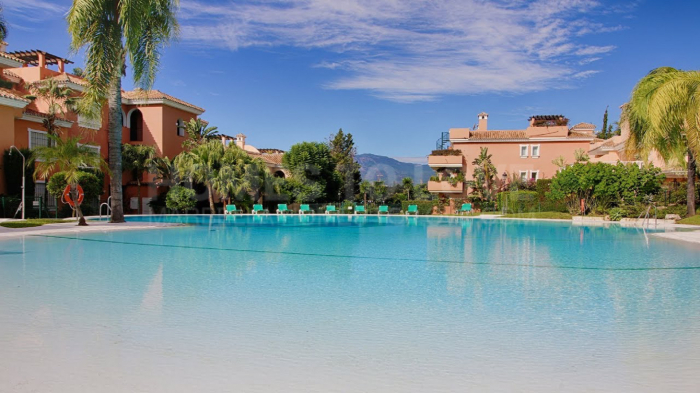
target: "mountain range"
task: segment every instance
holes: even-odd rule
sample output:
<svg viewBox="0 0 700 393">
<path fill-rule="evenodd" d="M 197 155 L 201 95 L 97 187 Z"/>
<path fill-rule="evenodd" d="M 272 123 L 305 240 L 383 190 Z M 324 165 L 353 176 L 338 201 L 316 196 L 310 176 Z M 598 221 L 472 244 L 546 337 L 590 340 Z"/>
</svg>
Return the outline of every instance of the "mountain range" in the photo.
<svg viewBox="0 0 700 393">
<path fill-rule="evenodd" d="M 401 182 L 403 178 L 408 177 L 412 178 L 415 184 L 426 183 L 435 172 L 427 164 L 415 164 L 403 162 L 397 160 L 389 157 L 372 154 L 358 154 L 355 159 L 361 166 L 360 172 L 363 180 L 372 181 L 383 180 L 388 185 L 393 185 Z"/>
</svg>

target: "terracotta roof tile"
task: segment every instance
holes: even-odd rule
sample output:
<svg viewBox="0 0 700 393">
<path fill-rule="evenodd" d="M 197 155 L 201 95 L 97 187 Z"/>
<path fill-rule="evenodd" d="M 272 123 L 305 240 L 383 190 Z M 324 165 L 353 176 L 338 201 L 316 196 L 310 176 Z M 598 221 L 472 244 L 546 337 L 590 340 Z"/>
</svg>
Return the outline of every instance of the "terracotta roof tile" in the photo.
<svg viewBox="0 0 700 393">
<path fill-rule="evenodd" d="M 13 91 L 5 88 L 0 88 L 0 97 L 22 101 L 28 103 L 32 102 L 31 101 L 31 100 L 25 98 Z"/>
<path fill-rule="evenodd" d="M 596 127 L 595 125 L 591 123 L 581 122 L 571 127 L 571 130 L 588 129 L 592 129 L 593 131 Z"/>
<path fill-rule="evenodd" d="M 0 52 L 0 56 L 12 60 L 19 62 L 23 64 L 26 63 L 25 61 L 8 53 L 4 52 Z"/>
<path fill-rule="evenodd" d="M 126 99 L 135 100 L 143 99 L 144 100 L 168 100 L 191 108 L 200 111 L 204 112 L 204 109 L 157 90 L 145 90 L 138 89 L 130 91 L 124 91 L 121 96 Z"/>
<path fill-rule="evenodd" d="M 6 77 L 17 80 L 18 81 L 17 83 L 23 79 L 18 75 L 17 74 L 6 69 L 3 70 L 3 75 Z"/>
</svg>

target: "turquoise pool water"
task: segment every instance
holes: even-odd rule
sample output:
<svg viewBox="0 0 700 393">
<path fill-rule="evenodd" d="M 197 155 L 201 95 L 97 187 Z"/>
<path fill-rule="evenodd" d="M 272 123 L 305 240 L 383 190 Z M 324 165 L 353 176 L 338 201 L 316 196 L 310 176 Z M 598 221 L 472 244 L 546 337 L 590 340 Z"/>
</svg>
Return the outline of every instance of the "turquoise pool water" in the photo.
<svg viewBox="0 0 700 393">
<path fill-rule="evenodd" d="M 417 217 L 277 216 L 160 216 L 130 220 L 170 220 L 194 225 L 167 229 L 60 236 L 33 236 L 0 243 L 0 392 L 48 391 L 151 392 L 195 391 L 278 392 L 661 392 L 697 392 L 700 381 L 700 258 L 699 249 L 648 237 L 638 229 L 579 227 L 565 223 Z"/>
</svg>

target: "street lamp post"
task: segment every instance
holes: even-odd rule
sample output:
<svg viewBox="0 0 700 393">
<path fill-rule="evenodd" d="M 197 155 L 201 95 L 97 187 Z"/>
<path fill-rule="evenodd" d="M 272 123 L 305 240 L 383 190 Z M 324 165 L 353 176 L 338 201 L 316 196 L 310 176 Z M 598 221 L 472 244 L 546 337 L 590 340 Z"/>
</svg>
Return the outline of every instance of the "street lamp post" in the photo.
<svg viewBox="0 0 700 393">
<path fill-rule="evenodd" d="M 21 186 L 22 192 L 21 203 L 21 207 L 22 211 L 21 218 L 23 221 L 25 218 L 25 211 L 26 207 L 25 198 L 25 177 L 26 163 L 26 159 L 24 155 L 16 146 L 12 145 L 10 148 L 10 152 L 9 154 L 11 157 L 12 151 L 12 149 L 15 149 L 21 155 L 23 160 L 22 171 L 22 182 Z"/>
</svg>

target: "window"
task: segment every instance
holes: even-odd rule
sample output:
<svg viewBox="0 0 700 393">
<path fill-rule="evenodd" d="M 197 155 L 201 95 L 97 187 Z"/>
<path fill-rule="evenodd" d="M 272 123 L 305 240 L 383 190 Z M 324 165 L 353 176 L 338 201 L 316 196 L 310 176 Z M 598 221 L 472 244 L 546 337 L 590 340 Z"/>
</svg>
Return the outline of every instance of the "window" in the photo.
<svg viewBox="0 0 700 393">
<path fill-rule="evenodd" d="M 85 144 L 79 144 L 79 146 L 83 146 L 88 148 L 91 150 L 92 150 L 99 155 L 101 150 L 101 147 L 97 145 Z"/>
<path fill-rule="evenodd" d="M 143 119 L 142 114 L 140 110 L 136 109 L 131 112 L 129 124 L 130 132 L 130 141 L 143 141 Z"/>
<path fill-rule="evenodd" d="M 31 149 L 37 147 L 48 147 L 50 144 L 50 140 L 48 137 L 48 133 L 44 131 L 40 131 L 29 129 L 29 148 Z"/>
<path fill-rule="evenodd" d="M 527 158 L 528 156 L 528 145 L 520 145 L 520 157 L 523 158 Z"/>
<path fill-rule="evenodd" d="M 177 131 L 177 135 L 180 136 L 185 136 L 185 125 L 183 120 L 182 119 L 178 119 L 176 123 Z"/>
<path fill-rule="evenodd" d="M 536 180 L 538 179 L 539 171 L 531 171 L 530 174 L 530 179 L 532 180 Z"/>
<path fill-rule="evenodd" d="M 527 171 L 520 171 L 519 174 L 522 181 L 527 181 L 527 177 L 528 173 Z"/>
<path fill-rule="evenodd" d="M 540 145 L 531 145 L 531 154 L 532 158 L 539 158 L 540 154 Z"/>
</svg>

